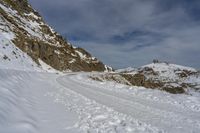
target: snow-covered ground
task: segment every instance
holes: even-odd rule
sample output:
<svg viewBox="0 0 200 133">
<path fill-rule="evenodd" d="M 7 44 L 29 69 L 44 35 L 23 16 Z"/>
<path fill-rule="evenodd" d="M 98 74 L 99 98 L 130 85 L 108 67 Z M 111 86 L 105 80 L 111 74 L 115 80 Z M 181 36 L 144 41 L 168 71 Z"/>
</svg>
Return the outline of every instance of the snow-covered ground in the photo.
<svg viewBox="0 0 200 133">
<path fill-rule="evenodd" d="M 149 90 L 139 87 L 130 87 L 112 82 L 104 82 L 102 83 L 90 80 L 87 76 L 91 73 L 77 73 L 59 74 L 10 70 L 0 69 L 0 133 L 65 133 L 63 132 L 72 133 L 84 132 L 99 133 L 113 133 L 117 132 L 124 133 L 128 132 L 133 133 L 159 133 L 163 132 L 176 133 L 200 133 L 200 98 L 198 93 L 192 96 L 183 94 L 181 95 L 174 95 L 156 90 Z"/>
<path fill-rule="evenodd" d="M 9 30 L 4 22 L 0 19 L 0 54 L 0 68 L 8 69 L 27 70 L 36 70 L 41 71 L 42 69 L 32 60 L 30 56 L 29 56 L 21 50 L 15 46 L 11 40 L 13 39 L 15 35 Z M 6 32 L 4 31 L 5 29 L 6 31 Z"/>
</svg>

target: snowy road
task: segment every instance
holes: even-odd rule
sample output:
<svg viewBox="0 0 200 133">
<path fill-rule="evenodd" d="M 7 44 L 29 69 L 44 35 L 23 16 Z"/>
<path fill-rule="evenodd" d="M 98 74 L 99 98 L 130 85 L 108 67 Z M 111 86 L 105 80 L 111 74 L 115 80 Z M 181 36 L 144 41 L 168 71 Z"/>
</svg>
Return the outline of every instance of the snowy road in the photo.
<svg viewBox="0 0 200 133">
<path fill-rule="evenodd" d="M 96 86 L 98 85 L 85 83 L 78 79 L 78 76 L 77 76 L 73 74 L 65 76 L 57 78 L 57 81 L 61 84 L 67 89 L 69 89 L 101 104 L 111 108 L 118 112 L 125 114 L 134 118 L 142 122 L 146 123 L 163 131 L 169 132 L 172 133 L 196 133 L 200 132 L 200 117 L 199 112 L 197 112 L 190 110 L 186 108 L 182 108 L 168 103 L 161 103 L 158 101 L 153 101 L 149 100 L 144 97 L 137 97 L 131 96 L 127 94 L 113 91 L 111 91 L 105 87 L 106 88 Z"/>
</svg>

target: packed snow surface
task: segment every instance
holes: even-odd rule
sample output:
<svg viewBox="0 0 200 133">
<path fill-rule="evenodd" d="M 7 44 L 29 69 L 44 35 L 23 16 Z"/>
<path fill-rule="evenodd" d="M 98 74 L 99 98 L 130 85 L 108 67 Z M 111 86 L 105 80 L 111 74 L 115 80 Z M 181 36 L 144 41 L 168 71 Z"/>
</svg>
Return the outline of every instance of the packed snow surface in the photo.
<svg viewBox="0 0 200 133">
<path fill-rule="evenodd" d="M 112 82 L 104 82 L 102 83 L 91 80 L 87 77 L 91 73 L 73 73 L 61 74 L 21 71 L 0 69 L 0 133 L 76 133 L 80 132 L 99 133 L 158 133 L 166 132 L 171 133 L 200 133 L 200 96 L 198 92 L 193 95 L 174 95 L 156 90 L 150 90 L 140 87 L 130 87 Z"/>
</svg>

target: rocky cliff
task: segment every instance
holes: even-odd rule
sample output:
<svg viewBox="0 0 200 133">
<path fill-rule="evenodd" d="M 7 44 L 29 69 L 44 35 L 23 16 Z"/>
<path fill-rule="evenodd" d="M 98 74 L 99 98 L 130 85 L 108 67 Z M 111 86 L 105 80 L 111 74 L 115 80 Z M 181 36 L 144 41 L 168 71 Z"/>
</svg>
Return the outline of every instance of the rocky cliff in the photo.
<svg viewBox="0 0 200 133">
<path fill-rule="evenodd" d="M 53 68 L 60 71 L 72 70 L 73 71 L 105 71 L 107 68 L 103 63 L 96 58 L 91 56 L 88 52 L 81 48 L 77 48 L 73 46 L 68 42 L 60 35 L 44 22 L 41 16 L 28 4 L 27 0 L 0 0 L 0 24 L 1 38 L 6 37 L 18 48 L 24 52 L 31 57 L 33 61 L 40 65 L 40 61 L 44 62 Z M 5 55 L 1 55 L 7 57 L 9 60 L 9 56 Z M 8 36 L 9 33 L 9 38 Z"/>
</svg>

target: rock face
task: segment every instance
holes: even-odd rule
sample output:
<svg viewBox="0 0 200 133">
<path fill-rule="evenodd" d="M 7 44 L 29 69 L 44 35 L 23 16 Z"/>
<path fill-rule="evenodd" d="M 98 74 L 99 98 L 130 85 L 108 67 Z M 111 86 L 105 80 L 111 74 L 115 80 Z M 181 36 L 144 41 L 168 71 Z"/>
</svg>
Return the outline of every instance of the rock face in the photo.
<svg viewBox="0 0 200 133">
<path fill-rule="evenodd" d="M 96 58 L 91 56 L 88 52 L 81 48 L 77 48 L 73 46 L 64 39 L 43 21 L 42 17 L 34 10 L 31 7 L 26 0 L 1 0 L 0 3 L 0 32 L 5 33 L 12 32 L 14 36 L 11 41 L 19 48 L 24 52 L 28 54 L 39 66 L 40 64 L 39 60 L 41 60 L 55 69 L 61 71 L 71 70 L 74 71 L 105 71 L 107 68 L 103 63 Z"/>
</svg>

